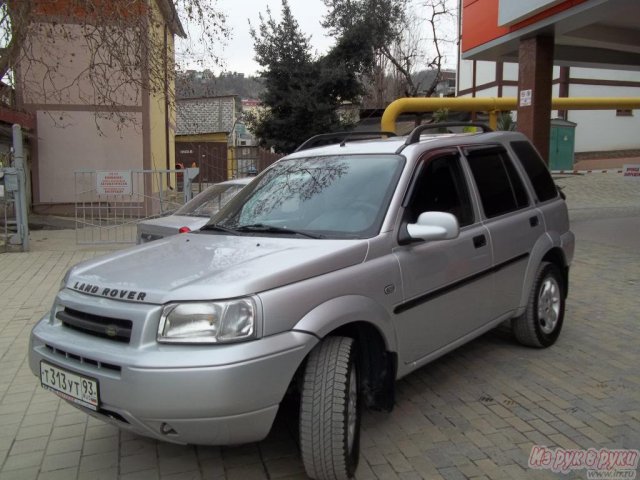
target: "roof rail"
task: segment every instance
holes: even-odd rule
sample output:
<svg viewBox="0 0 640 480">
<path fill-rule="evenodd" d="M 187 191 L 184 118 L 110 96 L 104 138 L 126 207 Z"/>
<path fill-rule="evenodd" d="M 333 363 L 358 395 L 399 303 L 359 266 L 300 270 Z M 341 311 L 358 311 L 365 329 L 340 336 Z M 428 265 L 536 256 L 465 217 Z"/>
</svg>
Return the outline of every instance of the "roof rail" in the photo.
<svg viewBox="0 0 640 480">
<path fill-rule="evenodd" d="M 322 145 L 327 145 L 339 143 L 343 145 L 353 137 L 359 137 L 354 140 L 365 140 L 385 136 L 389 137 L 396 136 L 395 132 L 377 131 L 341 131 L 316 135 L 311 137 L 301 144 L 294 152 L 296 152 Z M 336 141 L 325 141 L 333 139 Z M 360 138 L 364 136 L 365 138 Z"/>
<path fill-rule="evenodd" d="M 410 133 L 405 143 L 406 146 L 419 142 L 421 133 L 426 130 L 453 127 L 476 127 L 481 128 L 484 133 L 494 131 L 487 124 L 478 122 L 444 122 L 440 123 L 425 124 L 417 127 Z"/>
</svg>

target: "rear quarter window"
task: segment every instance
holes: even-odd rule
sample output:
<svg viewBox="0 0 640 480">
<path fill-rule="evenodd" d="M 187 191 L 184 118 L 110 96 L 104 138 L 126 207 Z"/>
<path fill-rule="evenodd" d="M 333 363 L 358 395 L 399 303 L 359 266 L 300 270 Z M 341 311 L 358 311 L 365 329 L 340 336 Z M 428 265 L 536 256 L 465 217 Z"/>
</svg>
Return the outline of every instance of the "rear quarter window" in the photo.
<svg viewBox="0 0 640 480">
<path fill-rule="evenodd" d="M 558 197 L 558 192 L 556 186 L 547 167 L 542 159 L 530 143 L 526 141 L 515 141 L 511 143 L 511 147 L 518 158 L 528 176 L 539 201 L 542 202 Z"/>
</svg>

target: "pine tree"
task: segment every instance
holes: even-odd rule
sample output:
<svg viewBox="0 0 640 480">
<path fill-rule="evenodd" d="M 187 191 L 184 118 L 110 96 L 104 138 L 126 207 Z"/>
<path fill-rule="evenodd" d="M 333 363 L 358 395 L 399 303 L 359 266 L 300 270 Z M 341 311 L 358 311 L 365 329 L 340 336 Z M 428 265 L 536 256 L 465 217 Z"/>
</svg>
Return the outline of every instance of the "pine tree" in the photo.
<svg viewBox="0 0 640 480">
<path fill-rule="evenodd" d="M 252 130 L 263 146 L 272 147 L 278 152 L 290 153 L 301 143 L 312 135 L 339 130 L 344 127 L 336 112 L 342 102 L 355 99 L 360 91 L 353 83 L 351 74 L 330 58 L 313 58 L 309 38 L 304 35 L 292 14 L 287 0 L 282 0 L 282 19 L 276 23 L 268 9 L 266 18 L 261 15 L 258 31 L 252 27 L 251 32 L 254 41 L 255 59 L 262 68 L 260 74 L 264 81 L 265 89 L 261 97 L 265 110 L 259 115 L 254 115 L 248 119 Z"/>
</svg>

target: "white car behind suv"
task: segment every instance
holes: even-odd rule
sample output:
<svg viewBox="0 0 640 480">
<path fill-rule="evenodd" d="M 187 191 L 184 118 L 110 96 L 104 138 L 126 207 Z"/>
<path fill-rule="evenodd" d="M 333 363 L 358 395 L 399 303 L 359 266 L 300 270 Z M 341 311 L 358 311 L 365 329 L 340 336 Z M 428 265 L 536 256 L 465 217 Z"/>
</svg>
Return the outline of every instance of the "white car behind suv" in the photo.
<svg viewBox="0 0 640 480">
<path fill-rule="evenodd" d="M 217 183 L 207 188 L 170 215 L 141 221 L 137 223 L 137 244 L 145 243 L 172 235 L 199 229 L 234 196 L 254 178 L 248 177 Z"/>
</svg>

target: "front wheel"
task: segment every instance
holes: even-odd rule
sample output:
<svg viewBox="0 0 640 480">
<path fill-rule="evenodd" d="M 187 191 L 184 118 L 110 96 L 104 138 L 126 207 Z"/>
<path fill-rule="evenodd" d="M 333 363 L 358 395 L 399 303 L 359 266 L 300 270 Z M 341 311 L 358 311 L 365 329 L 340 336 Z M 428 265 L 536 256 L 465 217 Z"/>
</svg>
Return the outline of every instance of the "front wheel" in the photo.
<svg viewBox="0 0 640 480">
<path fill-rule="evenodd" d="M 560 270 L 557 265 L 549 262 L 542 262 L 538 269 L 534 283 L 525 312 L 519 317 L 512 320 L 512 329 L 517 340 L 524 345 L 541 348 L 550 346 L 555 343 L 560 333 L 563 322 L 565 303 L 564 281 Z"/>
<path fill-rule="evenodd" d="M 358 463 L 361 408 L 356 350 L 356 345 L 353 339 L 346 337 L 327 337 L 310 354 L 306 365 L 301 396 L 300 417 L 300 443 L 302 458 L 308 476 L 318 480 L 328 480 L 347 479 L 354 475 Z"/>
</svg>

